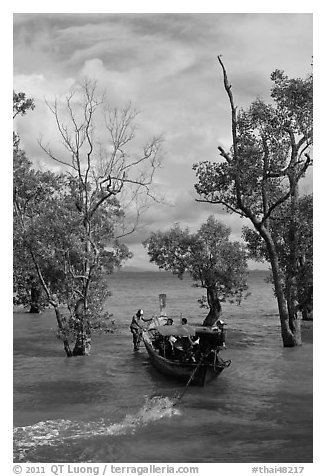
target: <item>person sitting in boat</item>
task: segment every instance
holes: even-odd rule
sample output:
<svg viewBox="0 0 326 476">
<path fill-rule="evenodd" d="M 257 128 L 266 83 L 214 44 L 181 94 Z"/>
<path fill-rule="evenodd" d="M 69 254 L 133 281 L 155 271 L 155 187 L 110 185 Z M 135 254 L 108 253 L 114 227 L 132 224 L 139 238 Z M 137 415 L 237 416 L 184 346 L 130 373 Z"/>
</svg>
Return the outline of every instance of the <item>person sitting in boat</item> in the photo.
<svg viewBox="0 0 326 476">
<path fill-rule="evenodd" d="M 163 336 L 160 338 L 158 343 L 160 348 L 160 355 L 161 355 L 167 358 L 172 359 L 174 356 L 174 349 L 173 345 L 176 339 L 175 337 L 171 335 L 172 336 Z M 168 317 L 164 325 L 165 326 L 172 326 L 173 324 L 173 319 Z"/>
<path fill-rule="evenodd" d="M 141 321 L 146 322 L 148 322 L 152 320 L 152 318 L 144 318 L 144 311 L 140 308 L 134 316 L 133 317 L 130 326 L 130 330 L 133 336 L 133 339 L 134 351 L 138 351 L 139 350 L 142 334 L 143 326 L 141 322 Z"/>
<path fill-rule="evenodd" d="M 175 336 L 171 335 L 166 338 L 167 346 L 166 350 L 167 352 L 167 358 L 173 358 L 174 356 L 174 345 L 176 341 L 177 340 Z M 172 326 L 174 321 L 173 320 L 172 318 L 168 318 L 166 324 L 164 325 L 170 325 Z"/>
<path fill-rule="evenodd" d="M 195 354 L 198 344 L 199 339 L 194 341 L 187 330 L 185 330 L 185 335 L 179 334 L 176 336 L 171 336 L 169 341 L 173 343 L 174 354 L 176 359 L 185 362 L 195 362 Z M 186 326 L 188 322 L 186 318 L 181 318 L 181 326 Z M 173 337 L 173 342 L 171 338 L 171 337 Z"/>
<path fill-rule="evenodd" d="M 190 342 L 192 349 L 192 354 L 196 354 L 197 351 L 199 346 L 199 340 L 200 340 L 198 336 L 192 337 L 190 336 L 188 339 Z M 187 322 L 187 318 L 182 318 L 181 320 L 181 324 L 183 325 L 187 325 L 188 321 Z M 184 341 L 185 343 L 185 338 Z"/>
<path fill-rule="evenodd" d="M 183 362 L 190 362 L 195 361 L 194 349 L 194 345 L 190 337 L 188 336 L 178 336 L 173 345 L 174 345 L 174 349 L 175 355 L 177 359 Z"/>
</svg>

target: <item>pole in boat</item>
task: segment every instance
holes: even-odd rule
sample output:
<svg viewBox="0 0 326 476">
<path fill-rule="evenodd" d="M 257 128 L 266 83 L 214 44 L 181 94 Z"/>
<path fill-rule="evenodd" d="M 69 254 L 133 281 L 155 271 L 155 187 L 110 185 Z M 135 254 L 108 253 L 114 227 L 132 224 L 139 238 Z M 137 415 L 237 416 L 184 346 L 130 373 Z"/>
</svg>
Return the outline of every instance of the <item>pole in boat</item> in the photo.
<svg viewBox="0 0 326 476">
<path fill-rule="evenodd" d="M 160 312 L 160 316 L 166 316 L 166 301 L 167 295 L 162 293 L 163 294 L 159 294 L 159 298 Z"/>
</svg>

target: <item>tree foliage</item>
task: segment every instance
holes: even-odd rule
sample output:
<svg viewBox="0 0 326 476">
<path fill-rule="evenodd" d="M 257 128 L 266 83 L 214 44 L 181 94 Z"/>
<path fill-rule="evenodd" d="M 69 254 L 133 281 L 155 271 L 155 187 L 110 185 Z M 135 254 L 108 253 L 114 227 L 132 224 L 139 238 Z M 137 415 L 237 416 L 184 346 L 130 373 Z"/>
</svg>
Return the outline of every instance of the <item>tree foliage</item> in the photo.
<svg viewBox="0 0 326 476">
<path fill-rule="evenodd" d="M 14 184 L 14 216 L 16 244 L 15 249 L 17 273 L 28 263 L 28 269 L 33 269 L 42 285 L 47 302 L 55 309 L 58 326 L 58 334 L 62 338 L 67 355 L 83 355 L 89 352 L 92 329 L 102 328 L 107 321 L 108 314 L 103 307 L 108 296 L 108 276 L 125 260 L 131 257 L 130 250 L 118 239 L 135 229 L 142 209 L 151 195 L 150 187 L 154 173 L 159 164 L 160 138 L 154 138 L 144 146 L 140 156 L 133 151 L 132 143 L 135 138 L 134 120 L 136 115 L 130 105 L 121 110 L 105 108 L 104 99 L 96 94 L 96 84 L 86 80 L 81 86 L 67 96 L 63 102 L 55 101 L 51 108 L 64 149 L 55 151 L 40 141 L 43 150 L 54 163 L 60 164 L 61 174 L 34 170 L 22 151 L 15 155 Z M 126 213 L 131 208 L 134 222 L 126 229 Z M 104 118 L 108 141 L 103 144 L 103 131 L 101 127 Z M 62 305 L 68 306 L 69 316 L 63 316 L 60 309 Z M 103 107 L 104 116 L 99 115 L 99 107 Z"/>
<path fill-rule="evenodd" d="M 197 178 L 196 190 L 206 201 L 223 204 L 230 211 L 263 223 L 270 217 L 274 209 L 291 197 L 290 177 L 294 176 L 296 184 L 303 176 L 311 164 L 311 159 L 307 152 L 312 144 L 312 77 L 310 76 L 305 80 L 290 80 L 279 70 L 270 75 L 275 82 L 271 92 L 276 104 L 267 104 L 258 98 L 247 110 L 242 109 L 237 113 L 234 107 L 233 125 L 234 143 L 229 153 L 219 146 L 220 152 L 225 161 L 221 162 L 211 162 L 205 161 L 194 165 Z M 228 92 L 231 92 L 231 86 L 227 83 Z M 307 113 L 301 114 L 301 108 Z"/>
<path fill-rule="evenodd" d="M 240 302 L 247 288 L 246 281 L 246 274 L 247 264 L 245 251 L 240 243 L 230 241 L 231 229 L 219 222 L 211 215 L 196 233 L 190 233 L 188 228 L 182 229 L 177 225 L 165 232 L 152 233 L 148 239 L 143 243 L 150 257 L 150 261 L 155 263 L 162 269 L 171 271 L 181 279 L 186 271 L 192 276 L 195 285 L 207 289 L 207 300 L 212 318 L 208 321 L 210 325 L 217 319 L 221 311 L 220 302 L 227 299 Z"/>
<path fill-rule="evenodd" d="M 36 246 L 41 243 L 38 234 L 38 223 L 53 204 L 55 201 L 54 197 L 60 188 L 60 177 L 50 172 L 43 172 L 34 170 L 31 163 L 26 157 L 24 152 L 19 150 L 14 151 L 13 161 L 14 193 L 14 281 L 15 303 L 20 304 L 31 304 L 31 298 L 30 293 L 31 289 L 31 285 L 36 286 L 37 278 L 37 272 L 32 258 L 31 251 L 36 251 Z"/>
<path fill-rule="evenodd" d="M 19 304 L 30 305 L 30 312 L 39 312 L 41 297 L 40 289 L 38 285 L 38 281 L 36 277 L 35 270 L 31 262 L 30 256 L 25 246 L 21 228 L 17 222 L 17 215 L 15 212 L 14 217 L 14 236 L 13 242 L 14 246 L 13 267 L 14 303 Z M 34 178 L 30 175 L 31 163 L 26 157 L 25 153 L 20 147 L 20 137 L 14 130 L 13 135 L 13 172 L 14 184 L 13 188 L 14 200 L 14 204 L 17 196 L 17 188 L 21 190 L 27 202 L 31 199 L 31 195 L 35 192 L 36 183 Z M 33 110 L 35 106 L 33 98 L 27 98 L 25 93 L 17 93 L 13 91 L 13 119 L 19 115 L 24 116 L 28 110 Z"/>
<path fill-rule="evenodd" d="M 224 161 L 218 162 L 205 161 L 194 165 L 197 178 L 196 189 L 201 201 L 224 205 L 229 212 L 238 214 L 249 219 L 266 244 L 267 253 L 272 269 L 281 322 L 283 342 L 285 346 L 292 346 L 301 342 L 297 319 L 297 270 L 299 249 L 296 236 L 298 200 L 298 184 L 311 164 L 310 150 L 312 145 L 312 75 L 304 79 L 290 79 L 280 70 L 274 71 L 271 76 L 273 83 L 271 91 L 272 103 L 268 104 L 259 99 L 253 102 L 247 110 L 237 110 L 224 64 L 219 56 L 219 62 L 223 70 L 224 87 L 229 100 L 231 112 L 232 146 L 228 153 L 222 146 L 218 148 Z M 291 249 L 288 267 L 291 306 L 287 309 L 277 247 L 271 232 L 271 222 L 280 206 L 289 202 L 291 211 L 288 243 Z"/>
<path fill-rule="evenodd" d="M 312 195 L 305 195 L 299 198 L 298 205 L 298 210 L 296 216 L 296 229 L 298 249 L 297 284 L 298 288 L 299 308 L 305 317 L 308 313 L 308 309 L 312 310 L 313 272 L 313 199 Z M 291 275 L 289 268 L 291 261 L 291 248 L 289 244 L 289 223 L 291 219 L 292 210 L 288 203 L 283 203 L 277 210 L 270 222 L 271 232 L 276 246 L 283 279 L 285 295 L 289 284 L 288 282 Z M 243 227 L 243 237 L 247 244 L 250 258 L 256 261 L 269 261 L 269 256 L 266 244 L 258 232 L 254 229 L 247 227 Z"/>
<path fill-rule="evenodd" d="M 35 106 L 33 98 L 27 98 L 26 94 L 22 92 L 17 93 L 13 90 L 13 118 L 14 120 L 17 115 L 21 115 L 21 116 L 26 114 L 28 110 L 32 110 L 36 107 Z"/>
</svg>

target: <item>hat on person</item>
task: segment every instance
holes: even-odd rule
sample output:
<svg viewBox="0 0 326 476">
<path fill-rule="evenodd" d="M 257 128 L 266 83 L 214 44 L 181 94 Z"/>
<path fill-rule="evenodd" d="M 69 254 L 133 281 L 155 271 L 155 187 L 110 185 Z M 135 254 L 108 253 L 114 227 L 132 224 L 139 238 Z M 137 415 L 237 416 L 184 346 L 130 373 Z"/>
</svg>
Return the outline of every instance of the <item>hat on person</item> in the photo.
<svg viewBox="0 0 326 476">
<path fill-rule="evenodd" d="M 140 316 L 144 314 L 143 310 L 141 309 L 140 308 L 137 312 L 137 315 Z"/>
</svg>

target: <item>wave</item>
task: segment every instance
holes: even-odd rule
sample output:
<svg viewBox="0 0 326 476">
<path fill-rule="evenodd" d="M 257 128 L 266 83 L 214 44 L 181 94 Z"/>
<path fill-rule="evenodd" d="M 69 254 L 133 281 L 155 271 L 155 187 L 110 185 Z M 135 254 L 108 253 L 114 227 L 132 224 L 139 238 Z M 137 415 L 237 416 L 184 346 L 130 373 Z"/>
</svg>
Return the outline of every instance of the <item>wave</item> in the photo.
<svg viewBox="0 0 326 476">
<path fill-rule="evenodd" d="M 20 461 L 25 460 L 28 452 L 40 446 L 58 446 L 68 441 L 97 436 L 114 436 L 134 433 L 139 429 L 151 423 L 164 418 L 169 418 L 175 415 L 180 415 L 180 411 L 175 406 L 176 401 L 173 398 L 158 396 L 152 397 L 145 397 L 145 403 L 141 409 L 134 415 L 127 414 L 121 422 L 113 423 L 105 419 L 101 419 L 89 422 L 65 420 L 52 420 L 42 421 L 30 426 L 20 427 L 15 427 L 13 432 L 14 452 L 14 461 Z"/>
</svg>

